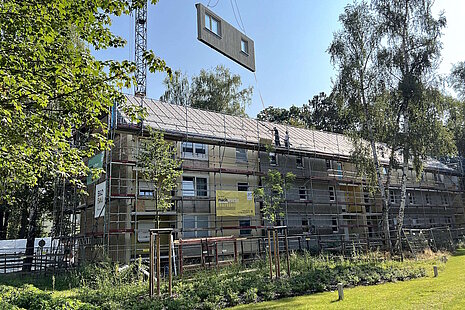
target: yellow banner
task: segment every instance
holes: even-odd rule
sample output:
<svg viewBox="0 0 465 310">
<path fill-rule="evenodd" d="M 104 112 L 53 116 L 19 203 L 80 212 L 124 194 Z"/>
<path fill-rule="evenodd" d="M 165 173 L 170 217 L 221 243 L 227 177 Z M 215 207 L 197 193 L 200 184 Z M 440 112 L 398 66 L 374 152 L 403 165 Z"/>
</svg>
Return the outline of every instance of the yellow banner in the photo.
<svg viewBox="0 0 465 310">
<path fill-rule="evenodd" d="M 255 216 L 255 206 L 253 194 L 251 191 L 236 191 L 216 190 L 216 216 Z"/>
</svg>

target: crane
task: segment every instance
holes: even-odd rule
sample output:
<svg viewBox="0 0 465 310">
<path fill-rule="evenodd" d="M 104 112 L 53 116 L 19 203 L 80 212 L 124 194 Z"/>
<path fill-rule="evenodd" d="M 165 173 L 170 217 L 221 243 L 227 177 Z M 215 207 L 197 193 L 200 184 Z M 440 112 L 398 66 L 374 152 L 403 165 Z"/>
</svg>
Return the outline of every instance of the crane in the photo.
<svg viewBox="0 0 465 310">
<path fill-rule="evenodd" d="M 135 78 L 136 82 L 134 88 L 134 95 L 143 99 L 146 95 L 146 88 L 147 68 L 147 64 L 144 58 L 144 53 L 147 49 L 147 0 L 145 0 L 143 6 L 136 8 L 135 19 L 135 61 L 136 67 Z"/>
</svg>

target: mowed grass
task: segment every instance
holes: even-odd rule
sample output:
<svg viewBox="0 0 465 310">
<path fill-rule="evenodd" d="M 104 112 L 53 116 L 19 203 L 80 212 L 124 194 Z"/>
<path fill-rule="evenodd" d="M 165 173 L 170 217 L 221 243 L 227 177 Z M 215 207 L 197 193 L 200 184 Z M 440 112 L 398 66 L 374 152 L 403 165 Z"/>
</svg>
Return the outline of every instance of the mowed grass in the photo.
<svg viewBox="0 0 465 310">
<path fill-rule="evenodd" d="M 287 298 L 273 301 L 239 306 L 231 309 L 261 309 L 265 310 L 280 309 L 401 309 L 465 309 L 465 249 L 460 249 L 447 262 L 444 269 L 439 271 L 439 276 L 435 279 L 431 269 L 428 277 L 402 282 L 384 284 L 372 286 L 361 286 L 344 289 L 344 301 L 338 301 L 338 292 L 329 292 L 291 298 Z"/>
</svg>

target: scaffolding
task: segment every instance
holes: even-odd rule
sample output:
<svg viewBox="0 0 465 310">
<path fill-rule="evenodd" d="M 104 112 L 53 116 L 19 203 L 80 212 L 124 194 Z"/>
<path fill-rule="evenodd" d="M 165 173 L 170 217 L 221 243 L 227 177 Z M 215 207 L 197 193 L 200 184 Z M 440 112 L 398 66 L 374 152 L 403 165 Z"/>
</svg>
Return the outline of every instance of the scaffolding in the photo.
<svg viewBox="0 0 465 310">
<path fill-rule="evenodd" d="M 289 247 L 293 249 L 309 248 L 312 243 L 320 252 L 322 248 L 332 249 L 337 242 L 341 250 L 347 245 L 369 248 L 382 247 L 380 227 L 382 206 L 380 196 L 372 194 L 365 179 L 359 176 L 351 159 L 352 145 L 348 137 L 338 134 L 299 128 L 168 104 L 145 98 L 126 96 L 130 104 L 146 107 L 148 115 L 143 124 L 164 132 L 165 139 L 173 142 L 181 159 L 183 174 L 172 196 L 172 209 L 160 213 L 160 228 L 173 228 L 175 240 L 201 240 L 205 238 L 240 238 L 242 257 L 248 258 L 266 252 L 266 229 L 270 224 L 261 215 L 261 201 L 255 201 L 255 216 L 243 217 L 216 217 L 216 190 L 252 191 L 262 186 L 262 179 L 271 168 L 282 173 L 292 172 L 297 176 L 293 185 L 286 191 L 283 206 L 284 216 L 278 218 L 276 225 L 287 227 L 290 236 Z M 154 221 L 156 214 L 153 185 L 142 179 L 137 163 L 139 149 L 146 137 L 140 125 L 132 123 L 116 107 L 107 116 L 109 137 L 114 145 L 105 155 L 105 173 L 96 183 L 106 182 L 107 194 L 104 216 L 96 217 L 94 213 L 95 183 L 88 187 L 89 195 L 73 205 L 71 212 L 75 221 L 73 234 L 78 241 L 80 259 L 95 259 L 100 255 L 107 255 L 118 261 L 126 262 L 149 255 L 149 230 L 155 228 Z M 425 163 L 425 173 L 418 179 L 412 169 L 408 177 L 408 204 L 405 211 L 405 227 L 411 229 L 425 229 L 447 226 L 453 229 L 463 227 L 465 223 L 462 186 L 463 174 L 438 162 L 430 161 Z M 394 170 L 390 188 L 391 194 L 390 226 L 394 227 L 400 199 L 400 174 Z M 194 249 L 194 241 L 191 252 L 186 245 L 180 256 L 186 258 L 197 255 L 201 261 L 204 250 L 200 244 Z M 218 244 L 215 253 L 225 257 L 237 251 L 230 243 Z M 288 131 L 288 146 L 282 138 L 277 146 L 274 128 L 283 136 Z M 381 165 L 388 165 L 387 158 L 381 156 Z M 162 250 L 168 240 L 162 240 Z M 269 144 L 275 145 L 270 152 Z"/>
</svg>

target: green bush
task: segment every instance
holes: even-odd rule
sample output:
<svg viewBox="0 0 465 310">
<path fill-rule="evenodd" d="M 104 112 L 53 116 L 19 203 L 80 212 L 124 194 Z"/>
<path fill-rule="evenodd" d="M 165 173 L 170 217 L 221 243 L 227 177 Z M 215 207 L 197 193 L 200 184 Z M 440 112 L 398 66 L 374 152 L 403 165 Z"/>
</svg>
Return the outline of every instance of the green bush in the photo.
<svg viewBox="0 0 465 310">
<path fill-rule="evenodd" d="M 237 264 L 218 270 L 200 271 L 192 274 L 189 278 L 175 280 L 173 284 L 173 298 L 167 297 L 167 284 L 163 282 L 161 288 L 164 295 L 159 298 L 148 298 L 148 282 L 142 281 L 139 271 L 139 264 L 134 264 L 123 271 L 118 272 L 118 265 L 107 262 L 84 266 L 73 272 L 57 277 L 58 286 L 65 285 L 65 278 L 69 285 L 80 288 L 74 290 L 75 296 L 55 298 L 53 294 L 29 285 L 16 288 L 11 286 L 0 286 L 0 308 L 11 309 L 109 309 L 219 309 L 243 303 L 250 303 L 335 289 L 339 281 L 349 286 L 362 284 L 367 285 L 390 281 L 397 281 L 425 276 L 433 261 L 408 261 L 403 263 L 383 259 L 373 254 L 365 257 L 359 256 L 353 259 L 329 256 L 311 256 L 308 252 L 301 255 L 291 254 L 291 278 L 284 274 L 280 279 L 269 280 L 269 266 L 266 260 L 257 261 L 247 270 Z M 284 259 L 281 266 L 286 266 Z"/>
</svg>

